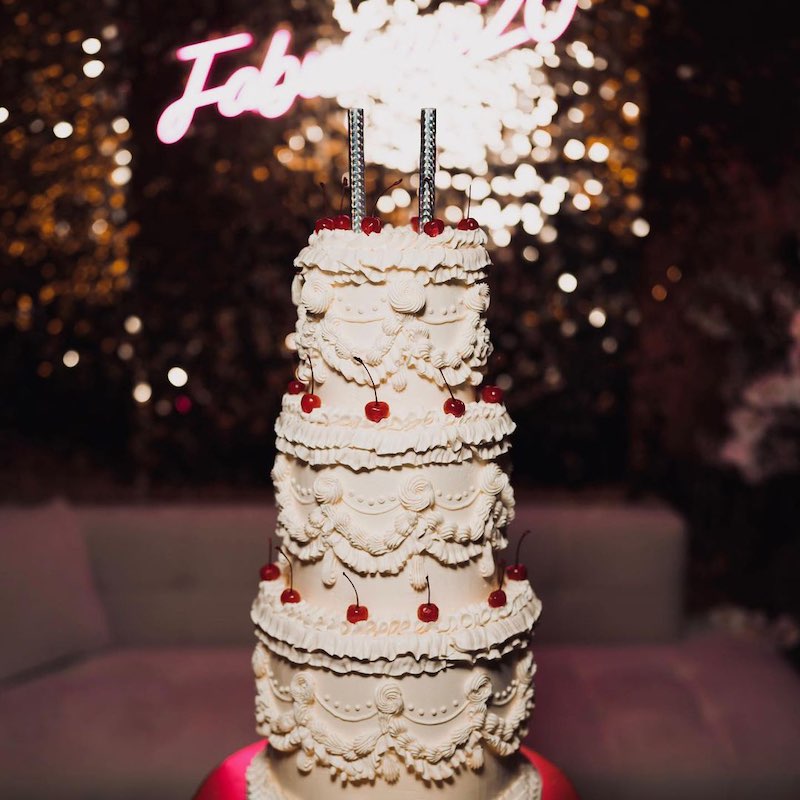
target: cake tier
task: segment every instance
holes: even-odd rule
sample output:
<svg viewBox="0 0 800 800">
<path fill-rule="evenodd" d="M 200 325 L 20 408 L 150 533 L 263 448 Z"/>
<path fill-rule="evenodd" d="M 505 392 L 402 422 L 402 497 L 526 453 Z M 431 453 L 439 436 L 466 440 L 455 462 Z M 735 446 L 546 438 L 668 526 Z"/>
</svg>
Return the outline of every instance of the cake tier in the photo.
<svg viewBox="0 0 800 800">
<path fill-rule="evenodd" d="M 494 462 L 473 461 L 460 464 L 371 470 L 356 472 L 342 466 L 312 467 L 297 459 L 278 454 L 272 474 L 279 511 L 277 531 L 287 552 L 295 558 L 295 582 L 305 598 L 319 605 L 325 605 L 318 592 L 336 585 L 344 569 L 359 576 L 400 576 L 405 592 L 393 581 L 383 584 L 381 591 L 363 592 L 364 598 L 377 613 L 421 601 L 406 597 L 409 585 L 418 592 L 424 590 L 429 576 L 440 606 L 459 606 L 476 600 L 487 592 L 483 579 L 495 577 L 494 551 L 506 546 L 504 530 L 514 513 L 513 493 L 508 478 Z M 477 565 L 472 583 L 478 588 L 464 587 L 449 574 L 450 568 Z M 342 605 L 341 597 L 328 605 Z"/>
<path fill-rule="evenodd" d="M 339 410 L 360 410 L 373 396 L 370 377 L 380 388 L 380 399 L 389 403 L 392 413 L 403 415 L 422 408 L 441 408 L 449 394 L 445 381 L 463 402 L 474 400 L 491 347 L 484 317 L 489 301 L 489 289 L 482 280 L 489 262 L 482 232 L 447 229 L 440 237 L 422 237 L 407 228 L 385 230 L 378 236 L 366 236 L 348 231 L 325 231 L 314 235 L 295 263 L 300 270 L 293 285 L 293 298 L 299 309 L 295 340 L 300 360 L 298 375 L 305 383 L 311 381 L 311 365 L 323 407 Z M 369 374 L 355 358 L 363 359 Z"/>
<path fill-rule="evenodd" d="M 256 715 L 259 733 L 269 737 L 271 748 L 279 753 L 295 755 L 291 763 L 276 756 L 278 782 L 289 790 L 303 783 L 303 775 L 314 772 L 335 778 L 338 783 L 395 785 L 402 776 L 430 784 L 441 784 L 461 774 L 479 771 L 492 797 L 507 786 L 509 778 L 489 756 L 510 756 L 519 749 L 533 701 L 533 677 L 535 669 L 531 653 L 523 649 L 491 663 L 452 667 L 442 674 L 398 677 L 339 675 L 320 669 L 299 668 L 258 645 L 254 653 L 253 664 L 257 682 Z"/>
<path fill-rule="evenodd" d="M 276 423 L 277 449 L 284 454 L 295 456 L 313 466 L 341 464 L 356 470 L 380 467 L 416 466 L 430 464 L 458 463 L 476 458 L 485 461 L 493 460 L 509 450 L 508 436 L 516 429 L 504 407 L 498 404 L 478 402 L 468 403 L 464 415 L 459 417 L 444 413 L 441 407 L 410 412 L 405 415 L 393 415 L 376 423 L 366 418 L 362 410 L 339 410 L 320 407 L 309 413 L 302 412 L 300 396 L 285 395 L 281 413 Z"/>
<path fill-rule="evenodd" d="M 283 604 L 281 594 L 287 585 L 282 580 L 262 581 L 251 614 L 257 638 L 273 653 L 296 664 L 320 667 L 339 675 L 349 674 L 398 676 L 438 673 L 458 664 L 473 665 L 477 660 L 496 661 L 508 653 L 528 646 L 533 626 L 539 616 L 541 605 L 527 581 L 509 581 L 505 588 L 507 603 L 499 607 L 491 607 L 485 599 L 440 616 L 435 622 L 423 622 L 418 619 L 416 604 L 385 616 L 371 616 L 366 620 L 354 623 L 347 621 L 345 606 L 336 612 L 304 601 Z"/>
</svg>

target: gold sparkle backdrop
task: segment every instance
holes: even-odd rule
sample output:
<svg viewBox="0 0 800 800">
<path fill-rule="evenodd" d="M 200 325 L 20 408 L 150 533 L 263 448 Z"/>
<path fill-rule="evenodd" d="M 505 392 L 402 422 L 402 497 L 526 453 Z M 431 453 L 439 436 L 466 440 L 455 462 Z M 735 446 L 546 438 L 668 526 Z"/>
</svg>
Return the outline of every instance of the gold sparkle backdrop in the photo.
<svg viewBox="0 0 800 800">
<path fill-rule="evenodd" d="M 2 0 L 15 25 L 0 41 L 3 63 L 0 134 L 3 211 L 0 250 L 7 265 L 0 301 L 0 335 L 27 342 L 5 374 L 18 376 L 34 362 L 38 383 L 26 384 L 16 400 L 34 430 L 37 419 L 23 396 L 30 391 L 50 399 L 45 383 L 59 386 L 57 396 L 85 404 L 88 418 L 108 406 L 107 433 L 120 442 L 113 454 L 114 467 L 151 485 L 216 481 L 260 486 L 270 457 L 272 420 L 296 357 L 286 343 L 295 318 L 289 302 L 290 262 L 319 216 L 329 211 L 347 161 L 341 98 L 302 100 L 282 119 L 224 119 L 208 108 L 200 111 L 186 140 L 170 147 L 154 139 L 159 110 L 180 94 L 187 69 L 173 60 L 174 49 L 191 41 L 248 29 L 264 43 L 279 22 L 293 26 L 296 52 L 341 43 L 347 35 L 342 0 L 300 0 L 254 8 L 248 2 L 206 3 L 201 16 L 191 2 L 164 6 L 144 0 L 134 8 L 110 5 L 99 15 L 70 0 L 63 0 L 56 15 L 45 2 Z M 510 409 L 520 423 L 518 469 L 533 476 L 556 481 L 614 477 L 625 471 L 627 346 L 639 320 L 631 289 L 637 278 L 639 242 L 650 231 L 642 205 L 645 88 L 640 67 L 650 11 L 647 4 L 630 0 L 581 0 L 581 9 L 562 40 L 499 57 L 492 74 L 514 87 L 516 109 L 498 108 L 497 136 L 485 135 L 487 106 L 477 110 L 457 87 L 438 99 L 441 153 L 437 212 L 450 222 L 459 217 L 471 184 L 474 214 L 487 229 L 494 248 L 490 321 L 496 346 L 489 377 L 506 389 Z M 371 203 L 382 186 L 401 176 L 405 182 L 380 202 L 383 219 L 405 224 L 416 202 L 416 177 L 391 148 L 391 106 L 364 88 L 373 147 L 367 187 Z M 470 158 L 447 153 L 447 118 L 468 122 L 475 113 L 481 135 Z M 398 138 L 417 142 L 409 105 L 397 109 Z M 429 17 L 462 4 L 418 1 L 417 14 Z M 226 68 L 257 62 L 261 50 L 228 61 Z M 92 393 L 80 381 L 92 369 Z M 81 433 L 73 449 L 92 447 Z M 66 414 L 62 427 L 67 436 L 73 419 Z M 316 186 L 328 183 L 327 199 Z"/>
<path fill-rule="evenodd" d="M 111 14 L 97 17 L 91 29 L 70 26 L 70 19 L 47 3 L 3 2 L 3 12 L 12 22 L 0 40 L 4 87 L 21 86 L 1 112 L 0 137 L 4 153 L 0 163 L 0 250 L 4 255 L 3 286 L 0 295 L 0 327 L 13 326 L 17 331 L 42 337 L 38 375 L 46 379 L 55 369 L 75 367 L 80 359 L 81 341 L 98 333 L 93 328 L 92 307 L 115 305 L 130 285 L 129 240 L 137 228 L 126 212 L 126 187 L 131 175 L 131 152 L 125 147 L 131 133 L 124 112 L 124 92 L 114 68 L 115 51 L 119 53 L 119 32 Z M 114 339 L 104 340 L 102 349 L 110 358 L 117 345 Z"/>
</svg>

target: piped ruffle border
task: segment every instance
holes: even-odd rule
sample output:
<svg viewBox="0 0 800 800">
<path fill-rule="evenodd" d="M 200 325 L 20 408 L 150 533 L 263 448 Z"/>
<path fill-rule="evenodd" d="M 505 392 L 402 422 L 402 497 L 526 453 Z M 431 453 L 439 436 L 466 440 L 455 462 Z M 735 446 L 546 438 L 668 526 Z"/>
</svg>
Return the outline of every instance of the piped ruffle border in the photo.
<svg viewBox="0 0 800 800">
<path fill-rule="evenodd" d="M 300 396 L 285 395 L 283 401 L 283 409 L 276 423 L 277 448 L 280 452 L 297 457 L 314 466 L 342 464 L 356 470 L 411 465 L 458 463 L 477 458 L 489 461 L 508 451 L 510 444 L 508 438 L 516 427 L 503 405 L 483 402 L 467 403 L 465 415 L 458 418 L 439 409 L 432 409 L 423 414 L 413 414 L 385 419 L 377 423 L 368 420 L 363 413 L 350 413 L 320 407 L 307 414 L 300 409 Z"/>
<path fill-rule="evenodd" d="M 419 272 L 424 282 L 440 283 L 455 279 L 471 282 L 485 278 L 485 269 L 492 264 L 485 246 L 486 236 L 482 230 L 462 231 L 448 226 L 438 237 L 417 234 L 409 227 L 386 226 L 380 234 L 367 236 L 353 231 L 325 230 L 311 235 L 308 246 L 302 249 L 295 261 L 295 267 L 302 270 L 314 268 L 336 275 L 338 279 L 355 283 L 380 283 L 384 281 L 386 271 L 392 269 Z"/>
<path fill-rule="evenodd" d="M 528 647 L 532 630 L 541 612 L 541 604 L 528 583 L 523 581 L 510 581 L 506 584 L 507 604 L 494 609 L 485 601 L 467 606 L 458 613 L 445 616 L 433 623 L 422 623 L 415 617 L 369 620 L 355 624 L 305 601 L 294 604 L 282 604 L 279 597 L 285 586 L 283 581 L 262 581 L 250 615 L 256 627 L 256 636 L 275 654 L 296 664 L 322 667 L 339 674 L 392 675 L 435 673 L 455 664 L 497 659 L 514 650 Z"/>
</svg>

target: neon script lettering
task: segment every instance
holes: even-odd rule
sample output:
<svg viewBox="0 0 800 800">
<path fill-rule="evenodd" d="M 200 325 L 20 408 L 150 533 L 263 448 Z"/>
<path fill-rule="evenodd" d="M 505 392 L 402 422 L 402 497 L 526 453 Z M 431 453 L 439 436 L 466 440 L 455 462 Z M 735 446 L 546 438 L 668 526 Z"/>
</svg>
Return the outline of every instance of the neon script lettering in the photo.
<svg viewBox="0 0 800 800">
<path fill-rule="evenodd" d="M 330 77 L 345 66 L 335 64 L 337 50 L 329 49 L 322 55 L 312 50 L 301 59 L 290 53 L 292 37 L 288 30 L 278 29 L 271 37 L 261 67 L 247 66 L 237 69 L 221 85 L 209 86 L 209 75 L 217 57 L 249 47 L 255 42 L 251 33 L 239 33 L 182 47 L 176 53 L 178 60 L 192 63 L 182 96 L 163 109 L 157 124 L 157 136 L 163 143 L 170 144 L 178 141 L 186 134 L 198 109 L 214 105 L 222 116 L 233 117 L 246 112 L 257 113 L 268 119 L 274 119 L 288 112 L 297 99 L 330 96 Z M 503 0 L 497 11 L 475 40 L 464 45 L 465 57 L 484 61 L 531 42 L 553 42 L 565 32 L 576 11 L 578 0 L 561 0 L 557 9 L 545 14 L 544 0 Z M 512 25 L 522 10 L 522 24 Z M 351 51 L 346 69 L 351 70 L 353 57 Z M 486 6 L 490 0 L 475 0 L 480 6 Z"/>
</svg>

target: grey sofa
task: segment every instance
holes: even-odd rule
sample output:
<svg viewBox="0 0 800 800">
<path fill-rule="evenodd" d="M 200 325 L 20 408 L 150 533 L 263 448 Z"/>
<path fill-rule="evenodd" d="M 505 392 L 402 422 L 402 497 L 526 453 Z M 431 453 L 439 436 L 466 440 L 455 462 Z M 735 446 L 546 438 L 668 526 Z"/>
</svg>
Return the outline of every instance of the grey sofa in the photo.
<svg viewBox="0 0 800 800">
<path fill-rule="evenodd" d="M 60 502 L 40 509 L 0 509 L 0 799 L 14 800 L 188 800 L 206 772 L 230 752 L 254 740 L 248 613 L 275 513 L 269 506 L 71 507 Z M 532 582 L 544 600 L 545 614 L 534 645 L 538 663 L 537 701 L 528 743 L 562 767 L 585 800 L 798 800 L 800 790 L 800 678 L 763 643 L 712 632 L 684 633 L 681 596 L 685 542 L 681 521 L 664 509 L 615 505 L 571 507 L 520 502 L 514 530 L 535 529 L 525 551 Z"/>
</svg>

